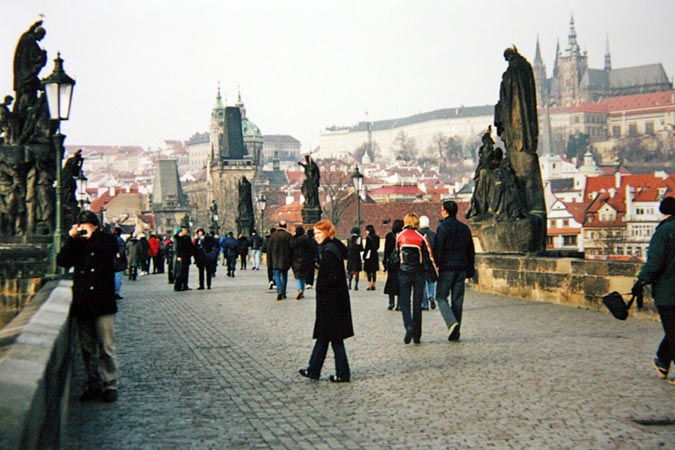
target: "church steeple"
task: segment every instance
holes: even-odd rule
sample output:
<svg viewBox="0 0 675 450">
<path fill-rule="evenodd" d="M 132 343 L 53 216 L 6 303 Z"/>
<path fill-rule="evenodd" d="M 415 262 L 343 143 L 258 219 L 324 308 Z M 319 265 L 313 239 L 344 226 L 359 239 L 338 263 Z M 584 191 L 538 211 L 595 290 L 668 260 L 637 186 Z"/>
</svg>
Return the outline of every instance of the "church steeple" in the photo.
<svg viewBox="0 0 675 450">
<path fill-rule="evenodd" d="M 557 38 L 556 41 L 556 52 L 554 65 L 553 70 L 553 78 L 557 78 L 558 76 L 558 72 L 559 66 L 558 68 L 558 63 L 560 56 L 560 49 L 559 38 Z"/>
<path fill-rule="evenodd" d="M 566 53 L 571 56 L 577 56 L 581 54 L 579 45 L 577 41 L 577 36 L 575 28 L 575 24 L 573 15 L 571 15 L 570 24 L 570 30 L 568 36 L 568 44 L 566 49 Z"/>
<path fill-rule="evenodd" d="M 216 102 L 213 109 L 215 110 L 218 109 L 224 109 L 224 105 L 222 100 L 220 82 L 218 82 L 217 89 L 217 93 Z"/>
<path fill-rule="evenodd" d="M 239 87 L 238 85 L 237 102 L 235 106 L 240 108 L 242 119 L 247 119 L 246 114 L 246 110 L 243 101 L 242 101 L 240 85 Z"/>
<path fill-rule="evenodd" d="M 609 43 L 609 38 L 607 34 L 606 41 L 606 47 L 604 59 L 604 69 L 605 71 L 609 71 L 612 69 L 611 64 L 611 59 Z"/>
<path fill-rule="evenodd" d="M 548 97 L 545 86 L 546 86 L 546 68 L 542 60 L 539 40 L 539 36 L 537 34 L 536 48 L 533 69 L 537 94 L 537 98 L 538 106 L 542 106 L 546 104 L 546 98 Z"/>
</svg>

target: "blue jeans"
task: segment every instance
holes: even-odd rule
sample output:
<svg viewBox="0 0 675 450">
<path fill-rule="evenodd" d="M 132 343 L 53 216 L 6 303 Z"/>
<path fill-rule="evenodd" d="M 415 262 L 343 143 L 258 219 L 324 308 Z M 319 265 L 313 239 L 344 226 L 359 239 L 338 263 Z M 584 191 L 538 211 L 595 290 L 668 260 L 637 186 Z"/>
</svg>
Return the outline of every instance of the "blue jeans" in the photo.
<svg viewBox="0 0 675 450">
<path fill-rule="evenodd" d="M 321 339 L 317 339 L 310 358 L 308 372 L 312 378 L 319 378 L 327 352 L 329 343 L 331 344 L 335 358 L 336 376 L 343 380 L 350 380 L 350 370 L 345 348 L 344 344 L 344 340 L 340 339 L 333 340 Z"/>
<path fill-rule="evenodd" d="M 252 268 L 254 269 L 258 269 L 260 268 L 261 258 L 261 250 L 259 249 L 253 249 L 252 252 Z"/>
<path fill-rule="evenodd" d="M 306 282 L 304 278 L 302 277 L 298 278 L 296 278 L 296 287 L 298 291 L 302 291 L 304 292 L 306 286 Z"/>
<path fill-rule="evenodd" d="M 422 305 L 423 308 L 429 308 L 429 299 L 435 299 L 436 291 L 436 283 L 427 279 L 425 282 L 425 287 Z"/>
<path fill-rule="evenodd" d="M 441 271 L 437 286 L 437 298 L 438 306 L 445 322 L 448 327 L 452 324 L 456 322 L 461 325 L 465 286 L 466 271 Z M 451 297 L 451 305 L 448 301 L 449 296 Z"/>
<path fill-rule="evenodd" d="M 286 291 L 288 274 L 288 269 L 274 269 L 273 272 L 274 282 L 276 286 L 277 293 L 282 293 L 280 294 L 286 295 Z"/>
<path fill-rule="evenodd" d="M 399 304 L 402 314 L 404 327 L 407 329 L 412 328 L 413 332 L 412 335 L 413 339 L 417 341 L 421 338 L 422 330 L 422 300 L 424 295 L 425 279 L 425 271 L 420 271 L 416 272 L 400 271 L 399 276 Z M 411 293 L 412 295 L 412 315 L 411 312 Z"/>
<path fill-rule="evenodd" d="M 118 271 L 114 273 L 114 280 L 115 294 L 120 295 L 120 292 L 125 272 L 123 269 L 122 271 Z"/>
</svg>

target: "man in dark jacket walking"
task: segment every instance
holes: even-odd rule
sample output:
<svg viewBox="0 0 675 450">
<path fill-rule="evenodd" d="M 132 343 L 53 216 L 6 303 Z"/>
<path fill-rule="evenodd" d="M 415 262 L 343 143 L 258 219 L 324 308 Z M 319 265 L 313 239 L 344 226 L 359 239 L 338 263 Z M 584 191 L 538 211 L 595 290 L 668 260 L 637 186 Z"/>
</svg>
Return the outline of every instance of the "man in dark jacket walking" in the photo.
<svg viewBox="0 0 675 450">
<path fill-rule="evenodd" d="M 453 201 L 445 201 L 442 206 L 441 211 L 442 221 L 437 230 L 433 247 L 433 251 L 439 270 L 439 279 L 437 283 L 437 302 L 449 332 L 448 341 L 459 341 L 465 288 L 465 279 L 473 277 L 474 273 L 475 252 L 470 230 L 467 225 L 457 220 L 458 205 Z M 448 303 L 448 298 L 451 294 L 451 304 Z"/>
<path fill-rule="evenodd" d="M 188 228 L 185 226 L 181 226 L 176 231 L 174 236 L 175 254 L 175 266 L 174 275 L 175 279 L 174 286 L 174 291 L 180 291 L 191 290 L 188 286 L 189 272 L 190 262 L 194 252 L 192 242 L 188 233 Z"/>
<path fill-rule="evenodd" d="M 286 221 L 280 221 L 276 230 L 270 237 L 268 245 L 268 259 L 271 263 L 275 283 L 277 291 L 277 300 L 281 300 L 286 298 L 286 291 L 288 271 L 291 266 L 292 259 L 290 243 L 291 239 L 291 235 L 286 229 Z"/>
<path fill-rule="evenodd" d="M 664 336 L 657 350 L 654 365 L 659 378 L 666 379 L 672 362 L 675 361 L 675 197 L 666 197 L 661 201 L 659 209 L 662 214 L 669 216 L 659 223 L 650 241 L 648 249 L 647 260 L 637 277 L 637 281 L 631 290 L 633 295 L 642 295 L 643 285 L 651 284 L 654 303 L 658 311 L 664 332 Z M 675 386 L 675 376 L 668 381 L 671 385 Z"/>
<path fill-rule="evenodd" d="M 114 261 L 119 249 L 119 244 L 114 236 L 100 231 L 98 217 L 92 211 L 84 211 L 79 214 L 77 224 L 73 225 L 69 231 L 66 240 L 57 257 L 57 265 L 68 268 L 74 267 L 73 286 L 72 284 L 73 300 L 71 306 L 71 314 L 77 322 L 82 355 L 87 375 L 87 388 L 80 397 L 81 401 L 100 400 L 106 402 L 113 402 L 117 399 L 118 381 L 118 368 L 114 338 L 114 315 L 117 311 L 114 276 Z"/>
</svg>

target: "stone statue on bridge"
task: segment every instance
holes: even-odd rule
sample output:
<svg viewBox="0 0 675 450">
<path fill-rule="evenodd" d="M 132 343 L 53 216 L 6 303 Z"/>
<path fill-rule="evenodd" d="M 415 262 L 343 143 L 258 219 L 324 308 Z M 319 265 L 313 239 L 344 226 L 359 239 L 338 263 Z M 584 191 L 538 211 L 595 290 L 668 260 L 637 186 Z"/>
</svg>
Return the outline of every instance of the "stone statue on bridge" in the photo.
<svg viewBox="0 0 675 450">
<path fill-rule="evenodd" d="M 546 234 L 546 210 L 543 187 L 537 154 L 538 130 L 536 91 L 532 66 L 513 46 L 504 50 L 504 58 L 509 64 L 502 77 L 499 100 L 495 107 L 494 123 L 498 135 L 503 141 L 506 150 L 495 149 L 490 126 L 484 135 L 479 153 L 479 161 L 474 178 L 476 185 L 467 217 L 485 252 L 538 254 L 545 250 Z"/>
</svg>

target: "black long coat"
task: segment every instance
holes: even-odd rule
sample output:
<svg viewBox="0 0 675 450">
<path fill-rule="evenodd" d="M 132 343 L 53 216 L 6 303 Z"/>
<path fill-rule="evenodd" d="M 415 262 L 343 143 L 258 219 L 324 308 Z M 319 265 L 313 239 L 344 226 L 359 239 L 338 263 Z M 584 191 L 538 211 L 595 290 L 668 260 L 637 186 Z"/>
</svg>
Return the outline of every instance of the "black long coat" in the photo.
<svg viewBox="0 0 675 450">
<path fill-rule="evenodd" d="M 385 243 L 383 259 L 383 264 L 385 269 L 388 273 L 383 293 L 388 294 L 398 295 L 400 286 L 399 279 L 399 272 L 400 264 L 391 262 L 390 257 L 395 249 L 396 243 L 396 236 L 393 232 L 389 232 L 385 237 Z"/>
<path fill-rule="evenodd" d="M 379 269 L 379 257 L 378 253 L 379 249 L 380 239 L 378 235 L 374 233 L 369 233 L 366 238 L 364 253 L 364 272 L 377 272 Z"/>
<path fill-rule="evenodd" d="M 114 282 L 114 260 L 119 248 L 116 238 L 112 235 L 96 230 L 89 239 L 79 238 L 74 238 L 68 235 L 62 248 L 57 256 L 57 265 L 67 268 L 74 267 L 73 286 L 72 285 L 73 300 L 71 306 L 71 315 L 76 318 L 91 318 L 103 315 L 113 314 L 117 312 Z"/>
<path fill-rule="evenodd" d="M 297 280 L 301 278 L 306 280 L 314 269 L 315 260 L 314 249 L 308 236 L 305 234 L 300 236 L 293 236 L 291 241 L 292 263 L 292 268 L 294 276 Z"/>
<path fill-rule="evenodd" d="M 361 255 L 363 249 L 360 236 L 352 234 L 349 239 L 348 247 L 347 260 L 347 272 L 355 274 L 363 270 Z"/>
<path fill-rule="evenodd" d="M 316 317 L 313 335 L 315 339 L 335 340 L 348 338 L 354 335 L 351 314 L 350 301 L 344 265 L 344 260 L 347 255 L 347 248 L 337 239 L 325 240 L 320 247 L 320 259 L 318 273 L 316 281 Z"/>
</svg>

